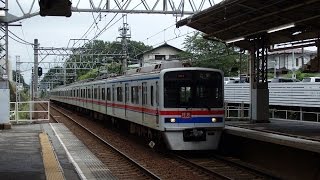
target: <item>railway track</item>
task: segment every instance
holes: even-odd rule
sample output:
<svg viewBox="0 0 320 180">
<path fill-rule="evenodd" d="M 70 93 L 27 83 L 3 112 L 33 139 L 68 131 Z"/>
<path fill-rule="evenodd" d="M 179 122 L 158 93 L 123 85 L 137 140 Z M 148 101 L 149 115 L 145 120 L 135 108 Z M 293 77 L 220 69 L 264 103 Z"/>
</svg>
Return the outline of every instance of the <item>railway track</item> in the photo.
<svg viewBox="0 0 320 180">
<path fill-rule="evenodd" d="M 242 180 L 253 179 L 257 180 L 274 179 L 278 179 L 278 178 L 263 172 L 254 167 L 249 167 L 249 165 L 244 165 L 244 163 L 236 162 L 233 160 L 212 154 L 206 155 L 200 157 L 196 155 L 188 153 L 178 154 L 176 153 L 171 155 L 180 160 L 191 166 L 198 168 L 207 173 L 211 173 L 218 177 L 222 179 L 231 180 Z"/>
<path fill-rule="evenodd" d="M 197 172 L 198 174 L 202 174 L 203 179 L 278 179 L 274 177 L 256 170 L 247 166 L 242 166 L 241 164 L 235 163 L 226 159 L 215 157 L 211 155 L 207 155 L 202 157 L 192 157 L 192 154 L 182 154 L 184 155 L 176 154 L 170 154 L 168 157 L 170 162 L 177 162 L 179 164 L 178 167 L 182 168 L 183 166 L 187 167 L 193 172 Z M 61 115 L 57 116 L 57 112 L 55 117 L 51 115 L 51 119 L 56 119 L 56 117 L 64 116 L 69 119 L 74 123 L 89 133 L 92 134 L 103 143 L 107 143 L 106 145 L 111 147 L 115 149 L 112 145 L 108 143 L 90 130 L 74 120 L 73 118 L 68 115 L 73 112 L 63 109 L 65 113 L 55 107 L 51 106 L 52 108 L 51 112 L 58 111 Z M 162 173 L 159 177 L 155 175 L 150 171 L 139 165 L 139 168 L 141 172 L 150 178 L 155 179 L 160 179 L 160 177 L 164 177 Z M 139 164 L 131 158 L 125 155 L 123 156 L 134 164 Z M 152 172 L 157 172 L 158 175 L 160 173 L 156 170 Z"/>
<path fill-rule="evenodd" d="M 107 147 L 103 151 L 104 154 L 108 154 L 108 158 L 113 159 L 115 160 L 112 162 L 119 162 L 119 156 L 123 159 L 129 163 L 118 163 L 114 165 L 116 165 L 118 169 L 131 169 L 130 172 L 135 172 L 137 173 L 137 177 L 141 177 L 141 179 L 160 179 L 157 175 L 153 173 L 125 154 L 123 153 L 115 147 L 113 146 L 102 138 L 81 124 L 79 123 L 71 117 L 60 110 L 58 108 L 51 105 L 50 108 L 51 108 L 50 115 L 51 119 L 55 121 L 55 122 L 62 123 L 56 118 L 61 116 L 55 116 L 52 114 L 52 110 L 56 111 L 69 120 L 74 124 L 79 127 L 84 131 L 85 131 L 96 139 L 101 143 Z M 121 167 L 121 165 L 124 165 L 128 167 Z M 44 108 L 42 105 L 41 106 Z"/>
</svg>

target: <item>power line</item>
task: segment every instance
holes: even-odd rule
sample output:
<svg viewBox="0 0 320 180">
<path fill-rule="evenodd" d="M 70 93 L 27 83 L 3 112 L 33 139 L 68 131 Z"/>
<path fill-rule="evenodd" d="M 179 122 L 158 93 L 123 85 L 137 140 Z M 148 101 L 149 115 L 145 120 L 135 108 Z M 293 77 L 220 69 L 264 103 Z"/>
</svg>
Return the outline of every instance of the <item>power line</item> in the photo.
<svg viewBox="0 0 320 180">
<path fill-rule="evenodd" d="M 152 45 L 153 46 L 157 46 L 166 42 L 168 42 L 182 37 L 192 33 L 197 32 L 196 30 L 194 31 L 193 31 L 180 35 L 175 37 L 162 42 Z"/>
<path fill-rule="evenodd" d="M 26 39 L 25 36 L 22 26 L 21 25 L 21 29 L 24 41 Z M 27 46 L 26 44 L 26 48 L 29 59 L 31 59 L 31 57 L 29 51 L 27 47 Z"/>
<path fill-rule="evenodd" d="M 31 43 L 17 36 L 17 35 L 12 32 L 9 29 L 8 32 L 10 32 L 11 34 L 20 40 L 23 41 L 21 42 L 22 44 L 24 43 L 24 44 L 28 44 L 28 45 L 34 45 L 33 43 Z M 12 37 L 11 37 L 13 39 Z M 22 42 L 23 42 L 23 43 Z"/>
<path fill-rule="evenodd" d="M 176 25 L 174 24 L 173 24 L 168 27 L 150 36 L 142 41 L 142 42 L 146 42 L 144 41 L 148 40 L 153 37 L 165 31 L 174 26 Z"/>
</svg>

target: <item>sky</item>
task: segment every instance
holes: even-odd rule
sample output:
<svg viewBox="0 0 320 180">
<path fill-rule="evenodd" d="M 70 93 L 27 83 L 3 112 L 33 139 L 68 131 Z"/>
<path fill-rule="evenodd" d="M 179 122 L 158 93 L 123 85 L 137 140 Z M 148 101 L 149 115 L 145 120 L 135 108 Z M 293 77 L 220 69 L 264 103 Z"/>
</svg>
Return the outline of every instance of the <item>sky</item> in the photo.
<svg viewBox="0 0 320 180">
<path fill-rule="evenodd" d="M 33 43 L 34 39 L 38 39 L 41 47 L 67 47 L 68 43 L 70 39 L 80 39 L 93 22 L 93 17 L 92 13 L 80 13 L 74 12 L 70 18 L 62 17 L 43 17 L 37 16 L 19 21 L 13 24 L 21 24 L 21 26 L 15 26 L 9 27 L 9 30 L 26 41 Z M 175 28 L 176 20 L 181 20 L 180 16 L 178 19 L 172 15 L 140 14 L 128 14 L 127 21 L 131 29 L 131 40 L 141 41 L 148 45 L 155 46 L 159 46 L 165 42 L 178 48 L 183 49 L 184 35 L 190 33 L 190 35 L 195 30 L 187 27 Z M 33 62 L 34 59 L 32 46 L 20 44 L 9 38 L 9 57 L 11 61 L 12 67 L 15 71 L 16 56 L 20 56 L 20 62 Z M 115 41 L 119 35 L 118 28 L 122 26 L 122 20 L 113 25 L 96 39 L 107 41 Z M 102 18 L 97 20 L 99 29 L 101 29 L 114 17 L 115 13 L 101 13 Z M 9 1 L 9 13 L 19 17 L 22 15 L 18 5 L 15 1 Z M 31 0 L 18 0 L 18 1 L 25 12 L 28 12 L 32 2 Z M 31 74 L 31 70 L 23 72 L 23 76 L 28 84 L 30 83 Z M 96 26 L 86 38 L 90 39 L 94 37 L 96 33 L 100 31 Z M 80 8 L 89 8 L 88 0 L 80 0 Z M 30 69 L 30 64 L 27 68 L 27 64 L 22 64 L 21 70 Z M 36 3 L 31 12 L 35 12 L 39 7 Z M 122 14 L 120 14 L 115 17 L 111 24 L 120 18 Z M 139 1 L 135 1 L 129 9 L 133 8 L 137 5 Z M 51 61 L 54 57 L 52 56 L 45 59 L 46 62 Z M 73 0 L 74 5 L 79 1 Z M 99 13 L 94 13 L 95 18 Z M 101 1 L 95 0 L 93 1 L 97 3 Z M 112 3 L 110 7 L 115 7 Z M 209 7 L 207 3 L 204 7 Z M 185 18 L 189 15 L 187 15 L 181 18 Z M 180 2 L 180 0 L 176 0 L 176 2 Z M 194 0 L 197 4 L 198 0 Z M 44 73 L 47 71 L 45 68 Z M 218 0 L 214 2 L 219 2 Z M 180 38 L 175 38 L 180 36 Z"/>
</svg>

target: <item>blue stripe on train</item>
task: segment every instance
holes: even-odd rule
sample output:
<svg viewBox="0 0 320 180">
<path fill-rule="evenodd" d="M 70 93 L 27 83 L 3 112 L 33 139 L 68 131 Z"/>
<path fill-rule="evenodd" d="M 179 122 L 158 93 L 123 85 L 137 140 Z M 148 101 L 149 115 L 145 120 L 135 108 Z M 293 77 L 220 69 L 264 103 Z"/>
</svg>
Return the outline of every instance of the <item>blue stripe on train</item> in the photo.
<svg viewBox="0 0 320 180">
<path fill-rule="evenodd" d="M 212 123 L 212 117 L 194 117 L 190 118 L 174 118 L 176 119 L 175 123 Z M 217 121 L 216 123 L 221 122 L 223 122 L 223 118 L 221 117 L 216 117 Z M 165 122 L 167 123 L 171 123 L 170 120 L 172 118 L 165 118 Z"/>
</svg>

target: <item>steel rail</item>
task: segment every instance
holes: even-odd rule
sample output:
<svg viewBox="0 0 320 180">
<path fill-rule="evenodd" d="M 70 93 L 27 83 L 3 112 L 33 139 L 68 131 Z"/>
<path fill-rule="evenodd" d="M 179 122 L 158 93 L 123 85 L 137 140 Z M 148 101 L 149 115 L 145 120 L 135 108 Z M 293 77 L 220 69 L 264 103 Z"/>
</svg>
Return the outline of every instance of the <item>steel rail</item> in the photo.
<svg viewBox="0 0 320 180">
<path fill-rule="evenodd" d="M 126 159 L 130 162 L 136 165 L 140 170 L 144 172 L 144 174 L 145 174 L 153 179 L 158 179 L 160 180 L 160 177 L 159 177 L 155 174 L 150 171 L 128 156 L 106 141 L 90 130 L 81 124 L 77 122 L 71 117 L 68 115 L 64 113 L 56 107 L 55 107 L 51 105 L 51 109 L 52 108 L 60 113 L 72 121 L 85 130 L 95 137 L 101 142 L 112 149 L 112 150 L 116 152 Z"/>
</svg>

